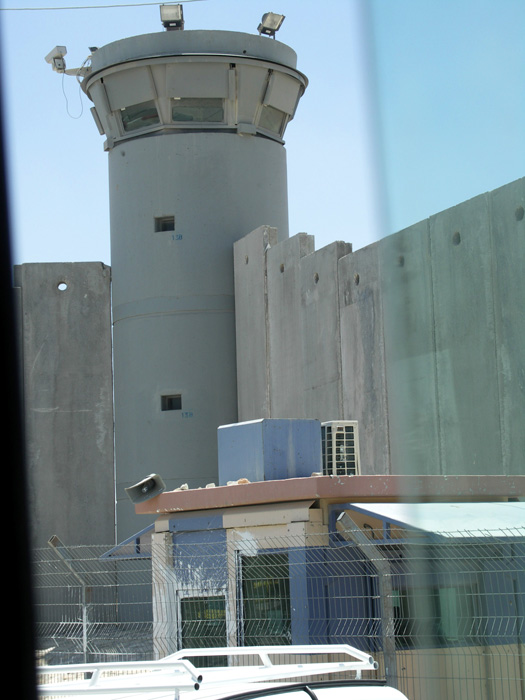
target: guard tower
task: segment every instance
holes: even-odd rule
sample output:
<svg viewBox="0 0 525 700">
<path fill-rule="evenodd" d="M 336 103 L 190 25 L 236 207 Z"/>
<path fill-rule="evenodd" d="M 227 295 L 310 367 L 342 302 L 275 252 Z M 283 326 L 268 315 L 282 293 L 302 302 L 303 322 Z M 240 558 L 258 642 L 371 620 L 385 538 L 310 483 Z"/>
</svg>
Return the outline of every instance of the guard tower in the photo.
<svg viewBox="0 0 525 700">
<path fill-rule="evenodd" d="M 186 484 L 192 489 L 217 481 L 217 427 L 237 420 L 233 263 L 233 243 L 262 224 L 278 228 L 279 239 L 288 237 L 287 181 L 283 135 L 308 81 L 296 68 L 296 53 L 284 44 L 264 36 L 218 31 L 168 31 L 119 40 L 93 52 L 90 72 L 84 77 L 83 88 L 94 104 L 92 112 L 101 134 L 106 134 L 105 148 L 109 158 L 114 373 L 117 535 L 120 541 L 148 524 L 138 517 L 123 490 L 153 472 L 160 474 L 170 490 Z"/>
</svg>

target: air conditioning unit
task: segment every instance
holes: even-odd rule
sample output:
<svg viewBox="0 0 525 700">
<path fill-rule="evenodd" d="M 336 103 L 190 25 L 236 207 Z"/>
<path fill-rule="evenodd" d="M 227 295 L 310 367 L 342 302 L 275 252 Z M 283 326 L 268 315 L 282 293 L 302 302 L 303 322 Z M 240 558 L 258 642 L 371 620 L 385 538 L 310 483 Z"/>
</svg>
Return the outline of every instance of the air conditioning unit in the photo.
<svg viewBox="0 0 525 700">
<path fill-rule="evenodd" d="M 360 475 L 359 443 L 358 434 L 358 421 L 330 421 L 321 423 L 323 467 L 323 475 Z"/>
</svg>

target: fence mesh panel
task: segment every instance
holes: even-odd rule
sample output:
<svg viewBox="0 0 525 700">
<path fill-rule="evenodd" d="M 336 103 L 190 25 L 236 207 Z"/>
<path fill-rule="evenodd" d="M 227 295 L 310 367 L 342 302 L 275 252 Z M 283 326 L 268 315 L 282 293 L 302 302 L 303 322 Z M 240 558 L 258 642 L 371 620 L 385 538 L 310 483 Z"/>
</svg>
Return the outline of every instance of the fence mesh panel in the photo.
<svg viewBox="0 0 525 700">
<path fill-rule="evenodd" d="M 525 530 L 502 533 L 457 533 L 455 537 L 430 539 L 422 537 L 385 541 L 382 533 L 369 532 L 367 541 L 357 544 L 336 533 L 310 534 L 306 537 L 206 537 L 207 541 L 195 542 L 195 537 L 170 535 L 132 554 L 117 550 L 113 557 L 104 556 L 109 548 L 84 547 L 68 548 L 69 560 L 62 560 L 53 549 L 36 551 L 34 561 L 38 656 L 42 663 L 64 663 L 86 661 L 144 660 L 162 657 L 181 648 L 269 644 L 314 644 L 347 643 L 373 655 L 379 663 L 379 672 L 367 672 L 370 677 L 386 677 L 412 700 L 434 698 L 489 700 L 494 698 L 525 699 L 524 644 L 525 570 Z M 217 662 L 205 657 L 201 664 Z"/>
</svg>

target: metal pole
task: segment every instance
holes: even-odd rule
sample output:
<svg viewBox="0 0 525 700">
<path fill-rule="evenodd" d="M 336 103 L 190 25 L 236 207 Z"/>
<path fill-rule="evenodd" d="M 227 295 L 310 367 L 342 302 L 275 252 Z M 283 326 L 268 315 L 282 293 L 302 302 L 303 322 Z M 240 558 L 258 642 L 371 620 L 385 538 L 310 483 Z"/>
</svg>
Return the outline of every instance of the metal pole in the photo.
<svg viewBox="0 0 525 700">
<path fill-rule="evenodd" d="M 88 621 L 87 584 L 81 576 L 76 572 L 71 563 L 74 559 L 65 546 L 55 534 L 48 540 L 48 544 L 55 550 L 57 554 L 66 565 L 73 575 L 79 581 L 81 588 L 82 614 L 82 629 L 83 661 L 87 664 L 88 633 L 87 635 Z"/>
<path fill-rule="evenodd" d="M 387 558 L 383 556 L 379 550 L 367 537 L 347 513 L 343 512 L 337 519 L 336 528 L 345 540 L 354 542 L 376 570 L 378 574 L 382 633 L 383 641 L 383 650 L 386 678 L 391 686 L 397 688 L 397 670 L 395 646 L 394 614 L 392 600 L 392 587 L 390 563 Z"/>
</svg>

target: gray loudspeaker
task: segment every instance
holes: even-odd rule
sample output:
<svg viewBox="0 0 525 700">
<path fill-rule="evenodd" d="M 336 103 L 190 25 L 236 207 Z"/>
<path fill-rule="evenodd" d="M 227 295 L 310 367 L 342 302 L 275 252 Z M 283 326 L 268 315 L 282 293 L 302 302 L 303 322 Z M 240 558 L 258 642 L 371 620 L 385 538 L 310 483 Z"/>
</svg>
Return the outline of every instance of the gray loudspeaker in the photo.
<svg viewBox="0 0 525 700">
<path fill-rule="evenodd" d="M 152 474 L 147 477 L 136 484 L 125 489 L 128 496 L 133 503 L 137 503 L 145 501 L 152 498 L 166 490 L 166 485 L 160 476 L 156 474 Z"/>
</svg>

